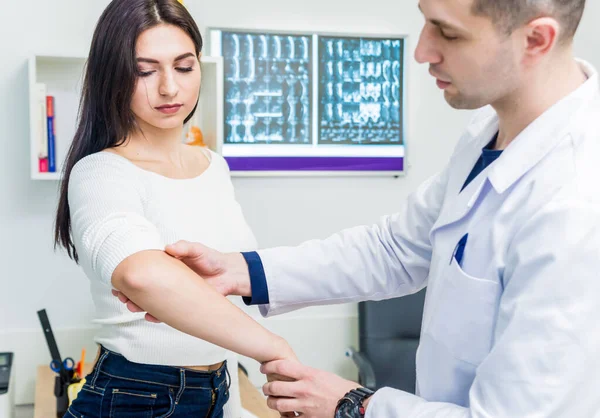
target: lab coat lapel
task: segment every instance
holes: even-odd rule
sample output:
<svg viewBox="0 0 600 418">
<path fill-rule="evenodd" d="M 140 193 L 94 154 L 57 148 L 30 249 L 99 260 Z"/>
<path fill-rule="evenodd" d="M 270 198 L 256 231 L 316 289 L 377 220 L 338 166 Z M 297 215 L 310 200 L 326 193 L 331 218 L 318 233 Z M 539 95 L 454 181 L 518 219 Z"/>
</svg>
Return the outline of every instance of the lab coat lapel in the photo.
<svg viewBox="0 0 600 418">
<path fill-rule="evenodd" d="M 461 189 L 482 153 L 482 149 L 489 143 L 498 130 L 498 121 L 495 111 L 492 116 L 468 128 L 466 134 L 472 138 L 465 140 L 466 144 L 453 155 L 450 167 L 448 186 L 446 191 L 445 202 L 438 220 L 434 225 L 432 232 L 444 226 L 460 221 L 469 213 L 480 194 L 487 177 L 486 170 L 473 179 L 461 192 Z"/>
<path fill-rule="evenodd" d="M 490 170 L 489 175 L 489 181 L 498 193 L 503 193 L 541 161 L 571 132 L 578 129 L 581 111 L 587 109 L 592 101 L 599 99 L 599 90 L 598 75 L 590 65 L 580 60 L 580 64 L 589 78 L 586 82 L 573 92 L 555 104 L 524 129 L 506 149 L 498 160 Z"/>
<path fill-rule="evenodd" d="M 444 226 L 460 221 L 470 212 L 483 189 L 484 184 L 488 180 L 497 193 L 502 193 L 547 155 L 576 123 L 575 115 L 579 109 L 598 97 L 598 75 L 588 63 L 578 61 L 590 79 L 575 91 L 554 105 L 525 129 L 507 148 L 495 163 L 481 173 L 461 192 L 461 188 L 481 153 L 482 148 L 489 142 L 497 131 L 499 124 L 497 114 L 492 111 L 489 116 L 467 128 L 465 144 L 451 159 L 448 185 L 445 197 L 445 203 L 439 218 L 432 228 L 432 232 Z"/>
</svg>

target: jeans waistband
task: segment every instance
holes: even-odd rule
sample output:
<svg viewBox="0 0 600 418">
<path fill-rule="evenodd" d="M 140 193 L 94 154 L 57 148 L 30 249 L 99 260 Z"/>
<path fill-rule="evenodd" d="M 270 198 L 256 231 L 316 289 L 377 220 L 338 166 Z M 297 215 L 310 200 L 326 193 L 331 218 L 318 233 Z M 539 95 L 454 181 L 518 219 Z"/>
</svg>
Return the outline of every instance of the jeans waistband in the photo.
<svg viewBox="0 0 600 418">
<path fill-rule="evenodd" d="M 92 375 L 94 376 L 98 373 L 103 373 L 113 377 L 144 382 L 177 388 L 183 385 L 188 388 L 216 388 L 227 382 L 228 373 L 226 360 L 219 369 L 212 371 L 200 371 L 180 367 L 134 363 L 128 360 L 120 354 L 101 347 L 100 354 Z"/>
</svg>

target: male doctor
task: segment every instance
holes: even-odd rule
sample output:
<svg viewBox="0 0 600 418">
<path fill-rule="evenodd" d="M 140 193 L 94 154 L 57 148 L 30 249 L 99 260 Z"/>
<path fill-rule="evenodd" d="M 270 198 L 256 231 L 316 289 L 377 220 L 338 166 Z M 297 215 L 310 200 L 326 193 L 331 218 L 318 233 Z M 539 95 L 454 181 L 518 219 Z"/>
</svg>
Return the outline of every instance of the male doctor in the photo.
<svg viewBox="0 0 600 418">
<path fill-rule="evenodd" d="M 325 240 L 310 241 L 294 248 L 275 248 L 252 253 L 223 254 L 198 244 L 179 242 L 166 251 L 178 257 L 225 294 L 243 295 L 251 304 L 259 304 L 263 315 L 276 315 L 308 306 L 400 297 L 427 288 L 421 339 L 417 355 L 417 396 L 387 387 L 373 393 L 337 376 L 290 361 L 278 361 L 261 365 L 264 374 L 286 376 L 294 381 L 273 380 L 263 387 L 269 406 L 285 414 L 293 410 L 307 418 L 499 417 L 504 418 L 537 417 L 586 418 L 600 416 L 600 98 L 598 75 L 590 65 L 573 57 L 572 43 L 586 0 L 420 0 L 419 6 L 426 20 L 415 54 L 417 62 L 426 64 L 449 105 L 460 110 L 482 108 L 467 128 L 445 168 L 418 188 L 399 213 L 386 218 L 378 225 L 345 230 Z"/>
</svg>

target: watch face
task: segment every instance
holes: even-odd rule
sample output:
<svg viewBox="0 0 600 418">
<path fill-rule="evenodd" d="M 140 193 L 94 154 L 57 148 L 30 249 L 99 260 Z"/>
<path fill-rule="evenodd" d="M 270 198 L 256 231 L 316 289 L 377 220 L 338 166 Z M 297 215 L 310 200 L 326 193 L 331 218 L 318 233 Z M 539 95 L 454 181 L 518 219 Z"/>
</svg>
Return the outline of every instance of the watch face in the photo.
<svg viewBox="0 0 600 418">
<path fill-rule="evenodd" d="M 338 413 L 336 414 L 336 418 L 360 418 L 361 416 L 359 413 L 358 409 L 358 405 L 354 404 L 353 402 L 348 400 L 342 404 L 338 410 Z"/>
</svg>

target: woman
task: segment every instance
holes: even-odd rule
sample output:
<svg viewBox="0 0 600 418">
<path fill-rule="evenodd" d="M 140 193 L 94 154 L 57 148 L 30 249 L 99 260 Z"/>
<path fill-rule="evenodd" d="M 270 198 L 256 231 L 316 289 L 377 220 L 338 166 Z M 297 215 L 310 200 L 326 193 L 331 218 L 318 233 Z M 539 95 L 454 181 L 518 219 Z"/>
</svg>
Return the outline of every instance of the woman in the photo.
<svg viewBox="0 0 600 418">
<path fill-rule="evenodd" d="M 200 56 L 202 48 L 202 38 L 192 18 L 178 0 L 113 0 L 102 14 L 94 33 L 84 80 L 79 125 L 66 161 L 56 221 L 55 239 L 84 270 L 91 282 L 91 290 L 101 328 L 96 338 L 101 347 L 98 359 L 82 390 L 65 415 L 71 417 L 206 416 L 221 417 L 228 398 L 226 348 L 261 362 L 295 356 L 286 342 L 260 326 L 208 285 L 184 264 L 164 252 L 165 246 L 179 240 L 200 241 L 223 251 L 237 251 L 255 248 L 255 240 L 235 199 L 227 165 L 221 156 L 207 150 L 182 144 L 183 124 L 191 118 L 197 105 L 201 79 Z M 132 313 L 111 294 L 116 289 L 164 323 L 145 322 L 143 313 Z M 240 417 L 227 403 L 224 416 Z"/>
</svg>

